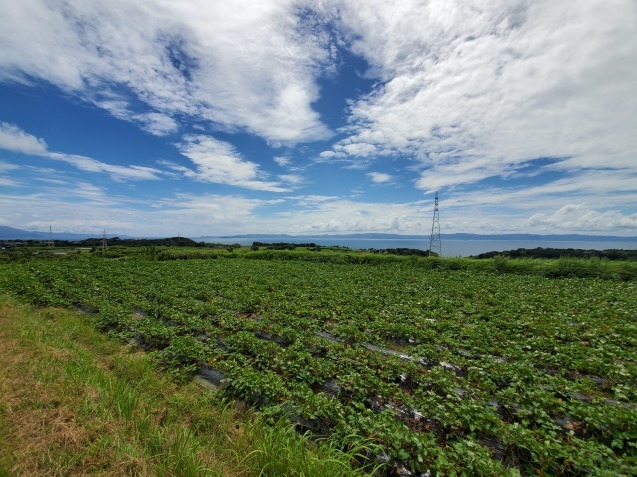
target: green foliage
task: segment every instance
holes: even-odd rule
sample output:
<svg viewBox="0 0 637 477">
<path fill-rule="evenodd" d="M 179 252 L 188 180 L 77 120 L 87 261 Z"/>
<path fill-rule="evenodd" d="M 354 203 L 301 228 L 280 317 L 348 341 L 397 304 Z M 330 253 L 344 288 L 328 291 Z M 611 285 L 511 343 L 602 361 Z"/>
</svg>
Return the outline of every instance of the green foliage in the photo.
<svg viewBox="0 0 637 477">
<path fill-rule="evenodd" d="M 505 273 L 508 269 L 509 260 L 506 256 L 500 255 L 498 255 L 493 258 L 493 262 L 495 270 L 500 273 Z"/>
<path fill-rule="evenodd" d="M 531 258 L 550 259 L 567 258 L 590 259 L 604 259 L 614 261 L 637 261 L 637 250 L 618 250 L 614 249 L 608 250 L 587 250 L 568 248 L 569 249 L 559 248 L 545 248 L 539 247 L 534 249 L 520 248 L 516 250 L 501 252 L 490 252 L 479 254 L 474 258 L 483 259 L 492 258 L 501 255 L 511 258 Z"/>
<path fill-rule="evenodd" d="M 170 373 L 193 373 L 202 362 L 224 374 L 222 394 L 250 401 L 269 417 L 286 415 L 300 428 L 346 440 L 351 435 L 372 439 L 384 449 L 377 457 L 390 468 L 406 467 L 414 471 L 472 475 L 507 475 L 538 473 L 549 475 L 630 474 L 635 466 L 637 415 L 637 372 L 636 283 L 615 273 L 626 263 L 566 258 L 554 260 L 496 258 L 480 260 L 303 250 L 203 251 L 228 260 L 155 260 L 142 254 L 124 259 L 37 260 L 0 266 L 0 284 L 32 303 L 90 307 L 101 329 L 129 329 Z"/>
</svg>

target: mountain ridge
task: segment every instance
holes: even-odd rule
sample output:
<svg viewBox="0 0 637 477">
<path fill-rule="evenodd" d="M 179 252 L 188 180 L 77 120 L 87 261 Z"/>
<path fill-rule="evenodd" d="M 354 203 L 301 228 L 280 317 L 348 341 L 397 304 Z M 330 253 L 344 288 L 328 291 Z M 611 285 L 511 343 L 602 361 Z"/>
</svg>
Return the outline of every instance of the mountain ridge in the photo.
<svg viewBox="0 0 637 477">
<path fill-rule="evenodd" d="M 49 232 L 23 230 L 12 227 L 0 225 L 0 240 L 47 240 L 49 237 Z M 52 232 L 51 237 L 55 240 L 68 240 L 72 241 L 77 240 L 83 240 L 91 238 L 102 238 L 102 234 L 84 234 L 65 232 Z M 127 236 L 115 234 L 106 234 L 107 238 L 119 237 L 122 238 L 128 238 Z"/>
<path fill-rule="evenodd" d="M 637 236 L 629 236 L 629 237 L 605 235 L 567 234 L 483 234 L 461 233 L 455 233 L 451 234 L 441 234 L 441 239 L 452 240 L 532 240 L 555 241 L 637 241 Z M 244 239 L 248 238 L 263 239 L 301 239 L 322 238 L 377 239 L 415 239 L 417 240 L 428 239 L 429 235 L 417 235 L 377 233 L 357 233 L 355 234 L 302 234 L 298 235 L 284 234 L 247 234 L 195 237 L 199 239 Z"/>
<path fill-rule="evenodd" d="M 441 234 L 441 238 L 445 240 L 526 240 L 559 241 L 637 241 L 637 236 L 590 235 L 584 234 L 491 234 L 454 233 L 452 234 Z M 398 234 L 386 233 L 356 233 L 354 234 L 301 234 L 297 235 L 287 234 L 248 234 L 226 235 L 208 235 L 191 238 L 195 240 L 236 239 L 282 240 L 289 239 L 327 239 L 331 238 L 350 239 L 404 239 L 419 240 L 428 239 L 429 235 Z M 0 225 L 0 240 L 47 240 L 50 232 L 31 231 Z M 85 234 L 65 232 L 52 232 L 52 238 L 56 240 L 82 240 L 90 238 L 101 238 L 103 234 Z M 131 236 L 116 234 L 106 234 L 107 238 L 119 237 L 124 238 L 132 238 Z"/>
</svg>

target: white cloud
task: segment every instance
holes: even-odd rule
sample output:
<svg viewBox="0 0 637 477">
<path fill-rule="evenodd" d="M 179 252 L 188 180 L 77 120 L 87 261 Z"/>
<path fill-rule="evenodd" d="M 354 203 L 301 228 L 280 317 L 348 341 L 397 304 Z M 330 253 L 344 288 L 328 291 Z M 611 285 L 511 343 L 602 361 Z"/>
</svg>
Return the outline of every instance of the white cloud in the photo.
<svg viewBox="0 0 637 477">
<path fill-rule="evenodd" d="M 77 155 L 51 152 L 47 154 L 49 158 L 70 164 L 80 170 L 93 173 L 107 173 L 115 180 L 159 180 L 162 173 L 159 169 L 141 166 L 122 166 L 107 164 L 88 157 Z"/>
<path fill-rule="evenodd" d="M 330 45 L 332 40 L 319 25 L 305 24 L 297 14 L 303 2 L 258 1 L 240 0 L 230 3 L 195 0 L 189 2 L 112 0 L 107 2 L 48 2 L 44 0 L 22 0 L 4 5 L 0 26 L 0 80 L 29 82 L 31 78 L 46 80 L 109 111 L 118 118 L 136 122 L 153 134 L 168 134 L 177 131 L 176 119 L 181 115 L 209 120 L 224 128 L 243 128 L 272 142 L 292 143 L 329 137 L 330 132 L 310 105 L 320 97 L 316 77 L 333 68 Z"/>
<path fill-rule="evenodd" d="M 19 153 L 39 155 L 47 155 L 47 145 L 45 141 L 25 132 L 13 124 L 2 122 L 0 124 L 0 148 Z"/>
<path fill-rule="evenodd" d="M 180 194 L 150 201 L 146 201 L 131 197 L 105 196 L 103 189 L 85 181 L 60 187 L 43 188 L 36 194 L 18 195 L 0 194 L 0 209 L 8 212 L 2 217 L 6 224 L 29 230 L 47 230 L 50 224 L 56 232 L 63 231 L 83 233 L 95 233 L 99 237 L 104 229 L 108 232 L 136 236 L 173 236 L 179 233 L 183 236 L 220 235 L 254 231 L 253 227 L 267 225 L 267 218 L 259 217 L 259 210 L 278 204 L 281 200 L 266 200 L 250 199 L 238 196 Z"/>
<path fill-rule="evenodd" d="M 37 194 L 18 195 L 0 194 L 0 209 L 6 212 L 2 219 L 9 225 L 30 229 L 46 230 L 50 224 L 57 230 L 101 233 L 103 228 L 119 234 L 154 236 L 168 236 L 180 233 L 184 236 L 221 235 L 244 233 L 282 233 L 303 234 L 375 232 L 428 235 L 431 229 L 433 199 L 404 203 L 358 201 L 336 196 L 302 195 L 269 200 L 214 194 L 179 194 L 146 200 L 136 197 L 112 196 L 99 187 L 83 181 L 40 188 Z M 543 214 L 521 210 L 513 213 L 493 204 L 467 204 L 442 196 L 440 204 L 441 232 L 508 233 L 595 233 L 606 235 L 635 235 L 637 215 L 623 212 L 617 207 L 597 211 L 582 203 L 566 204 L 558 210 L 547 205 Z"/>
<path fill-rule="evenodd" d="M 263 174 L 256 163 L 244 160 L 232 144 L 218 140 L 210 136 L 200 135 L 187 135 L 183 137 L 183 142 L 177 145 L 181 153 L 192 161 L 196 167 L 196 172 L 190 171 L 184 171 L 186 176 L 200 181 L 225 184 L 242 187 L 250 189 L 277 192 L 283 192 L 288 190 L 277 183 L 263 180 Z"/>
<path fill-rule="evenodd" d="M 39 139 L 16 126 L 8 123 L 0 123 L 0 148 L 21 153 L 45 157 L 70 164 L 80 170 L 95 173 L 106 173 L 116 180 L 155 180 L 160 178 L 162 171 L 153 168 L 135 165 L 131 166 L 121 166 L 104 163 L 88 157 L 77 155 L 54 152 L 50 152 L 46 143 L 43 139 Z"/>
<path fill-rule="evenodd" d="M 91 202 L 109 203 L 110 199 L 106 194 L 104 188 L 95 186 L 96 185 L 86 182 L 81 181 L 74 184 L 69 190 L 69 194 L 73 195 Z"/>
<path fill-rule="evenodd" d="M 301 185 L 305 182 L 305 178 L 302 175 L 298 174 L 282 174 L 277 176 L 278 177 L 280 181 L 287 183 L 293 186 L 297 187 Z"/>
<path fill-rule="evenodd" d="M 332 201 L 339 200 L 338 196 L 307 195 L 302 195 L 300 196 L 286 197 L 286 200 L 291 201 L 303 207 L 315 207 L 319 204 Z"/>
<path fill-rule="evenodd" d="M 373 172 L 369 172 L 371 173 L 367 173 L 367 175 L 372 181 L 373 182 L 377 184 L 381 184 L 385 183 L 392 182 L 394 178 L 392 175 L 385 173 Z"/>
<path fill-rule="evenodd" d="M 198 224 L 202 234 L 216 234 L 222 226 L 222 233 L 228 233 L 235 228 L 243 228 L 254 220 L 258 209 L 271 206 L 280 203 L 280 199 L 269 200 L 251 199 L 239 196 L 210 194 L 197 195 L 187 194 L 179 194 L 174 197 L 166 197 L 157 204 L 162 210 L 161 217 L 166 217 L 171 221 L 176 220 L 185 227 L 192 228 L 193 223 Z"/>
<path fill-rule="evenodd" d="M 6 187 L 20 187 L 24 184 L 23 183 L 19 181 L 17 181 L 11 178 L 5 177 L 0 176 L 0 185 Z"/>
<path fill-rule="evenodd" d="M 559 223 L 574 228 L 603 223 L 629 234 L 637 201 L 637 134 L 637 96 L 632 92 L 637 81 L 637 3 L 630 0 L 572 2 L 495 0 L 488 2 L 433 0 L 420 2 L 372 0 L 364 4 L 347 0 L 236 1 L 232 2 L 147 0 L 103 2 L 24 0 L 6 3 L 0 18 L 0 82 L 48 82 L 156 135 L 176 134 L 186 121 L 195 120 L 203 135 L 184 135 L 177 147 L 193 164 L 158 161 L 158 167 L 108 165 L 89 157 L 50 151 L 45 141 L 9 123 L 0 123 L 0 148 L 61 161 L 85 172 L 107 174 L 117 180 L 143 180 L 182 176 L 209 183 L 226 184 L 256 191 L 285 192 L 314 181 L 286 155 L 296 158 L 289 149 L 274 159 L 285 174 L 267 175 L 268 160 L 242 156 L 234 146 L 206 135 L 210 131 L 246 131 L 263 137 L 272 147 L 328 138 L 330 132 L 312 106 L 320 97 L 316 78 L 333 72 L 338 60 L 337 44 L 364 58 L 371 65 L 366 75 L 379 81 L 370 93 L 347 100 L 348 125 L 338 131 L 342 140 L 318 155 L 318 162 L 338 162 L 349 169 L 388 170 L 370 167 L 383 158 L 418 175 L 412 184 L 425 192 L 446 191 L 441 212 L 447 231 L 523 231 Z M 429 204 L 362 203 L 350 198 L 322 196 L 317 185 L 316 193 L 267 204 L 232 196 L 227 203 L 246 211 L 241 221 L 218 214 L 226 233 L 265 231 L 398 231 L 417 234 L 430 228 Z M 224 204 L 220 197 L 206 196 L 202 202 L 184 195 L 182 209 L 168 198 L 151 217 L 157 230 L 179 220 L 179 212 L 203 221 L 207 212 Z M 131 208 L 108 208 L 105 203 L 102 219 L 114 210 L 123 221 L 112 220 L 109 226 L 133 224 L 144 214 Z M 362 173 L 358 176 L 380 185 L 393 181 L 388 173 Z M 273 206 L 290 208 L 273 220 L 258 209 Z M 99 201 L 100 189 L 78 188 L 86 200 Z M 545 164 L 532 162 L 542 156 L 556 159 Z M 535 179 L 521 184 L 520 171 Z M 576 205 L 596 202 L 597 211 Z M 158 213 L 168 207 L 172 212 L 169 220 Z M 511 181 L 484 181 L 497 176 Z"/>
<path fill-rule="evenodd" d="M 289 204 L 286 212 L 276 213 L 267 225 L 275 230 L 285 230 L 289 233 L 304 234 L 317 233 L 352 233 L 377 232 L 411 234 L 422 234 L 430 225 L 430 217 L 429 204 L 424 204 L 420 202 L 402 203 L 362 202 L 338 197 L 322 196 L 300 196 L 288 198 Z"/>
<path fill-rule="evenodd" d="M 286 167 L 290 166 L 291 162 L 292 162 L 290 158 L 281 156 L 274 158 L 275 163 L 282 167 Z"/>
<path fill-rule="evenodd" d="M 36 180 L 50 184 L 60 185 L 64 185 L 68 184 L 68 181 L 58 179 L 54 179 L 49 177 L 35 177 Z"/>
<path fill-rule="evenodd" d="M 153 112 L 140 115 L 134 115 L 133 118 L 139 121 L 142 125 L 143 129 L 157 136 L 164 136 L 176 132 L 179 128 L 177 122 L 167 115 Z"/>
<path fill-rule="evenodd" d="M 139 225 L 144 223 L 144 211 L 135 209 L 129 206 L 129 202 L 125 201 L 126 205 L 116 198 L 110 197 L 106 200 L 101 199 L 99 190 L 86 183 L 68 184 L 64 187 L 53 187 L 40 189 L 37 193 L 14 195 L 6 194 L 0 195 L 0 209 L 7 211 L 3 219 L 11 226 L 28 230 L 48 230 L 49 226 L 56 232 L 95 233 L 98 237 L 102 235 L 102 230 L 133 234 L 139 231 Z"/>
<path fill-rule="evenodd" d="M 339 155 L 339 154 L 333 151 L 324 151 L 319 154 L 318 158 L 321 159 L 325 160 L 329 160 L 336 157 L 345 157 L 344 153 Z"/>
<path fill-rule="evenodd" d="M 368 143 L 360 142 L 352 143 L 337 146 L 339 147 L 336 148 L 343 152 L 347 155 L 355 156 L 366 157 L 372 156 L 378 154 L 378 150 L 376 146 Z"/>
<path fill-rule="evenodd" d="M 594 232 L 601 233 L 608 233 L 609 230 L 624 230 L 633 231 L 637 230 L 637 213 L 629 215 L 625 215 L 615 210 L 606 211 L 602 212 L 593 210 L 585 203 L 569 204 L 564 206 L 551 215 L 540 213 L 535 214 L 530 217 L 526 225 L 541 230 L 549 230 L 558 232 L 567 231 L 576 231 L 588 233 Z"/>
<path fill-rule="evenodd" d="M 416 186 L 426 190 L 476 183 L 485 178 L 507 174 L 518 164 L 540 157 L 564 157 L 563 167 L 572 171 L 584 168 L 621 168 L 635 171 L 637 99 L 632 87 L 637 83 L 637 3 L 628 0 L 573 2 L 538 1 L 528 2 L 503 0 L 478 4 L 443 0 L 417 3 L 400 3 L 378 0 L 366 3 L 366 8 L 359 8 L 355 2 L 339 2 L 342 28 L 348 32 L 352 50 L 372 63 L 370 72 L 383 82 L 373 92 L 352 102 L 349 135 L 328 152 L 321 153 L 321 159 L 341 159 L 345 156 L 414 156 L 421 163 L 422 177 Z"/>
<path fill-rule="evenodd" d="M 634 185 L 637 181 L 637 173 L 619 170 L 610 170 L 604 171 L 588 170 L 539 185 L 507 188 L 503 187 L 485 187 L 469 192 L 464 191 L 448 193 L 443 196 L 446 204 L 453 207 L 470 208 L 477 214 L 482 214 L 479 209 L 488 209 L 493 212 L 492 208 L 507 208 L 525 213 L 530 210 L 549 210 L 561 204 L 588 202 L 594 199 L 605 208 L 629 208 L 634 209 L 637 204 L 637 192 Z"/>
<path fill-rule="evenodd" d="M 20 167 L 15 164 L 3 162 L 0 161 L 0 172 L 6 172 L 13 171 L 19 169 L 19 168 Z"/>
</svg>

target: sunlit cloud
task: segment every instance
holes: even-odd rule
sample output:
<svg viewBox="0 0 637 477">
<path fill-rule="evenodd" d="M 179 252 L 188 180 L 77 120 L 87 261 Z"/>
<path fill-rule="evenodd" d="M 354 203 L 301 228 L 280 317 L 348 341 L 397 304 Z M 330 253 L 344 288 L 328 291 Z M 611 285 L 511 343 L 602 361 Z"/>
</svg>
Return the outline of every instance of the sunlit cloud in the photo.
<svg viewBox="0 0 637 477">
<path fill-rule="evenodd" d="M 200 135 L 186 135 L 181 143 L 177 145 L 181 153 L 192 161 L 196 168 L 196 172 L 188 170 L 184 171 L 187 176 L 200 181 L 233 185 L 250 189 L 263 190 L 274 192 L 282 192 L 289 190 L 274 182 L 259 179 L 264 175 L 256 163 L 244 160 L 230 143 L 220 141 L 210 136 Z"/>
<path fill-rule="evenodd" d="M 370 73 L 382 80 L 382 85 L 367 95 L 352 102 L 348 135 L 319 157 L 334 160 L 403 156 L 421 163 L 422 176 L 415 185 L 428 192 L 444 187 L 469 186 L 491 177 L 500 177 L 518 164 L 542 157 L 569 157 L 562 165 L 575 170 L 585 168 L 625 168 L 637 170 L 633 154 L 637 147 L 634 113 L 637 109 L 637 99 L 632 90 L 637 81 L 637 63 L 631 59 L 637 49 L 637 3 L 619 0 L 609 9 L 603 2 L 569 3 L 496 1 L 481 5 L 436 1 L 402 6 L 409 14 L 397 15 L 395 3 L 376 1 L 362 9 L 349 2 L 342 2 L 340 20 L 351 34 L 352 49 L 371 63 Z"/>
<path fill-rule="evenodd" d="M 33 78 L 46 80 L 105 109 L 118 118 L 128 120 L 157 135 L 172 134 L 178 130 L 177 118 L 181 116 L 202 118 L 226 128 L 241 128 L 275 142 L 290 143 L 327 138 L 331 133 L 310 105 L 320 97 L 316 77 L 334 68 L 329 46 L 332 40 L 323 30 L 303 27 L 296 15 L 298 2 L 256 2 L 243 0 L 229 4 L 202 0 L 177 3 L 146 0 L 132 2 L 115 0 L 101 3 L 70 2 L 59 4 L 38 0 L 26 0 L 5 5 L 0 23 L 0 41 L 3 46 L 0 56 L 0 79 L 28 82 Z"/>
<path fill-rule="evenodd" d="M 596 232 L 606 232 L 609 230 L 633 230 L 637 229 L 637 214 L 626 215 L 614 210 L 603 212 L 593 210 L 585 203 L 569 204 L 564 206 L 552 214 L 538 213 L 533 215 L 528 219 L 527 224 L 529 227 L 544 230 L 548 229 L 561 232 L 563 231 Z"/>
</svg>

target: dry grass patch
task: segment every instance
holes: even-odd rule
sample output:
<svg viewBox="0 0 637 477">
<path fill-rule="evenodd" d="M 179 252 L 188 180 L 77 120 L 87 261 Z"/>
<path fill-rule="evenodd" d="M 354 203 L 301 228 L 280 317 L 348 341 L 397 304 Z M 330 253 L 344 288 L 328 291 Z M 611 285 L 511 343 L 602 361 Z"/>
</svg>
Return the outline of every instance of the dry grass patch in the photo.
<svg viewBox="0 0 637 477">
<path fill-rule="evenodd" d="M 0 455 L 4 456 L 0 464 L 0 475 L 172 475 L 222 475 L 221 466 L 208 457 L 195 454 L 201 444 L 192 440 L 189 429 L 174 419 L 168 420 L 169 404 L 163 398 L 177 391 L 176 387 L 156 376 L 144 355 L 127 354 L 127 349 L 109 342 L 103 336 L 86 338 L 93 331 L 81 323 L 78 317 L 65 310 L 47 310 L 38 313 L 5 300 L 0 308 L 0 388 Z M 147 387 L 137 386 L 131 377 L 142 381 Z M 73 335 L 81 335 L 85 339 L 73 340 Z"/>
</svg>

